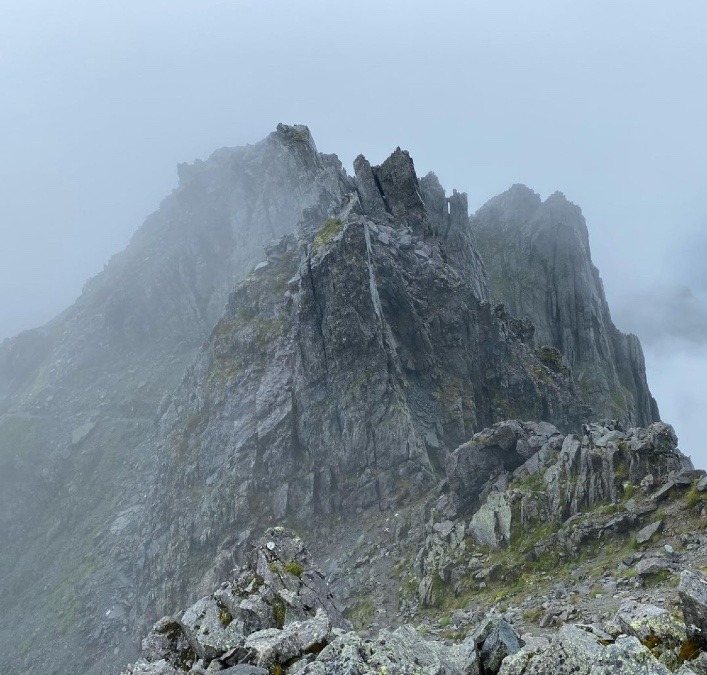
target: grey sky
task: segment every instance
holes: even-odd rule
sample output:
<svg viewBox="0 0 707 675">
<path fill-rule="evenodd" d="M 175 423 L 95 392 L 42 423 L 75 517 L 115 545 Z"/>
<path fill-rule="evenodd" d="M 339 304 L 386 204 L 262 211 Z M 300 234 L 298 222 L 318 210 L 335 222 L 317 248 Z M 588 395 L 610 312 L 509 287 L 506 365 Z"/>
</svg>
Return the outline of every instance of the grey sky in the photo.
<svg viewBox="0 0 707 675">
<path fill-rule="evenodd" d="M 197 1 L 5 0 L 0 27 L 0 236 L 0 338 L 45 321 L 67 305 L 176 183 L 176 163 L 206 156 L 217 147 L 258 141 L 281 122 L 309 124 L 321 151 L 337 152 L 348 168 L 359 151 L 377 164 L 397 145 L 410 149 L 419 171 L 435 170 L 446 187 L 467 190 L 472 208 L 519 181 L 546 195 L 559 188 L 585 211 L 594 253 L 619 327 L 637 331 L 647 347 L 649 378 L 664 418 L 676 425 L 683 449 L 707 465 L 707 449 L 700 445 L 707 368 L 706 299 L 707 209 L 707 94 L 705 87 L 707 5 L 704 0 L 667 2 L 637 1 L 401 1 L 342 3 L 332 1 L 202 0 Z M 680 286 L 693 290 L 693 301 L 680 301 Z M 679 334 L 683 315 L 691 339 Z"/>
</svg>

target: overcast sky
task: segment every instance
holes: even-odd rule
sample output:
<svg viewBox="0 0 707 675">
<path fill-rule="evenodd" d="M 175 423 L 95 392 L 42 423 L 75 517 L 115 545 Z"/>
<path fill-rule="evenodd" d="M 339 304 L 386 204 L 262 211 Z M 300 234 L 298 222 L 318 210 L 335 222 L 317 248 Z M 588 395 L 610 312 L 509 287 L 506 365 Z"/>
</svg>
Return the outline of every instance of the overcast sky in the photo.
<svg viewBox="0 0 707 675">
<path fill-rule="evenodd" d="M 518 181 L 546 196 L 559 189 L 582 208 L 588 222 L 595 263 L 600 268 L 617 325 L 638 332 L 647 351 L 649 380 L 665 418 L 676 426 L 683 450 L 707 466 L 702 427 L 707 391 L 707 193 L 707 39 L 707 4 L 703 1 L 452 1 L 216 0 L 4 0 L 0 34 L 0 338 L 46 321 L 76 298 L 87 278 L 99 271 L 176 183 L 176 163 L 208 156 L 217 147 L 258 141 L 280 122 L 309 124 L 320 150 L 339 154 L 348 169 L 360 151 L 376 164 L 398 145 L 410 150 L 420 173 L 435 169 L 445 187 L 467 191 L 472 210 Z"/>
</svg>

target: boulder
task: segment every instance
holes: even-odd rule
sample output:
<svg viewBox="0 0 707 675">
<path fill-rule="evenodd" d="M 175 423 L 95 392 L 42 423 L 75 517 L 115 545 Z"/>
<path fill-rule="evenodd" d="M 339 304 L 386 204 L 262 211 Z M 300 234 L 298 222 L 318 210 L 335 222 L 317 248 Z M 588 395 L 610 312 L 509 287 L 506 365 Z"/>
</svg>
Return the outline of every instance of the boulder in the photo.
<svg viewBox="0 0 707 675">
<path fill-rule="evenodd" d="M 632 601 L 623 601 L 615 618 L 623 632 L 638 639 L 643 644 L 650 644 L 654 655 L 658 656 L 665 653 L 667 657 L 670 652 L 678 653 L 686 637 L 685 625 L 671 616 L 664 608 L 649 604 L 643 604 Z"/>
<path fill-rule="evenodd" d="M 460 646 L 449 647 L 437 642 L 425 640 L 413 627 L 406 625 L 392 631 L 382 630 L 376 640 L 368 640 L 354 633 L 347 633 L 338 637 L 312 661 L 302 660 L 288 670 L 288 675 L 366 675 L 415 673 L 421 675 L 478 675 L 480 671 L 476 652 Z"/>
<path fill-rule="evenodd" d="M 515 631 L 503 618 L 496 622 L 489 634 L 484 640 L 480 650 L 480 658 L 483 668 L 483 673 L 493 674 L 498 673 L 504 658 L 519 651 L 521 647 L 521 643 L 518 635 Z"/>
<path fill-rule="evenodd" d="M 679 487 L 686 487 L 679 484 L 674 480 L 670 479 L 656 492 L 650 497 L 656 502 L 660 502 L 669 498 L 673 491 Z"/>
<path fill-rule="evenodd" d="M 634 636 L 620 636 L 615 643 L 607 646 L 597 658 L 589 671 L 589 675 L 615 675 L 620 672 L 632 675 L 670 675 L 671 671 L 653 657 L 650 651 Z"/>
<path fill-rule="evenodd" d="M 641 544 L 648 542 L 654 534 L 662 528 L 663 522 L 662 520 L 658 520 L 647 525 L 640 530 L 636 535 L 636 543 Z"/>
<path fill-rule="evenodd" d="M 675 671 L 677 675 L 707 675 L 707 652 L 703 652 L 693 660 L 688 661 L 679 669 Z"/>
<path fill-rule="evenodd" d="M 232 617 L 227 609 L 217 603 L 213 596 L 208 596 L 201 599 L 186 610 L 179 622 L 186 638 L 194 652 L 201 658 L 210 661 L 220 656 L 243 642 L 244 636 L 232 622 Z"/>
<path fill-rule="evenodd" d="M 470 534 L 478 544 L 487 545 L 495 549 L 510 542 L 510 534 L 512 512 L 507 494 L 494 492 L 490 494 L 486 501 L 472 517 L 468 530 Z"/>
<path fill-rule="evenodd" d="M 181 671 L 175 670 L 166 660 L 161 660 L 151 663 L 145 660 L 140 660 L 121 673 L 121 675 L 178 675 Z"/>
<path fill-rule="evenodd" d="M 634 636 L 619 636 L 615 643 L 604 647 L 595 636 L 575 625 L 565 625 L 549 643 L 531 641 L 523 648 L 503 661 L 499 675 L 615 675 L 619 673 L 634 675 L 667 675 L 671 672 L 653 657 L 650 651 Z"/>
<path fill-rule="evenodd" d="M 682 570 L 678 590 L 683 614 L 689 637 L 699 642 L 703 647 L 707 649 L 707 578 L 704 574 L 691 570 Z"/>
<path fill-rule="evenodd" d="M 637 576 L 644 579 L 653 576 L 657 574 L 674 572 L 675 568 L 674 563 L 664 558 L 656 557 L 649 557 L 641 560 L 636 566 L 636 572 Z"/>
<path fill-rule="evenodd" d="M 573 625 L 564 625 L 547 645 L 533 642 L 505 659 L 499 671 L 499 675 L 544 675 L 552 673 L 552 675 L 590 675 L 592 665 L 602 654 L 603 648 L 595 636 Z"/>
<path fill-rule="evenodd" d="M 176 668 L 188 667 L 196 661 L 196 656 L 178 620 L 172 617 L 167 616 L 160 619 L 142 641 L 141 648 L 143 656 L 147 661 L 154 662 L 165 660 Z"/>
<path fill-rule="evenodd" d="M 626 634 L 636 636 L 640 641 L 644 641 L 651 635 L 659 635 L 672 630 L 676 626 L 680 626 L 679 622 L 672 618 L 669 612 L 664 608 L 649 604 L 644 604 L 630 600 L 622 603 L 616 615 L 615 620 Z M 682 633 L 678 633 L 678 639 L 685 639 L 684 627 Z"/>
<path fill-rule="evenodd" d="M 254 654 L 253 658 L 257 666 L 273 670 L 275 666 L 284 664 L 302 656 L 306 653 L 311 653 L 323 649 L 330 641 L 331 624 L 325 612 L 320 609 L 314 618 L 301 622 L 293 622 L 281 629 L 266 629 L 254 633 L 247 638 L 244 645 L 247 650 L 251 650 Z"/>
</svg>

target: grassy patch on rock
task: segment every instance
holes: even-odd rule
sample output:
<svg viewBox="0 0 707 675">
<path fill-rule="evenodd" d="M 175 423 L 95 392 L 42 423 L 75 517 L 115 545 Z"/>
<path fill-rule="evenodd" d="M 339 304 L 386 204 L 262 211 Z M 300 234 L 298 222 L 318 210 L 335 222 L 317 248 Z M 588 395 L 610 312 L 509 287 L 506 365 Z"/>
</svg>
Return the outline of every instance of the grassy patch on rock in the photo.
<svg viewBox="0 0 707 675">
<path fill-rule="evenodd" d="M 314 250 L 316 251 L 332 242 L 342 229 L 343 225 L 341 220 L 337 218 L 328 218 L 323 224 L 320 230 L 314 238 L 313 245 Z"/>
</svg>

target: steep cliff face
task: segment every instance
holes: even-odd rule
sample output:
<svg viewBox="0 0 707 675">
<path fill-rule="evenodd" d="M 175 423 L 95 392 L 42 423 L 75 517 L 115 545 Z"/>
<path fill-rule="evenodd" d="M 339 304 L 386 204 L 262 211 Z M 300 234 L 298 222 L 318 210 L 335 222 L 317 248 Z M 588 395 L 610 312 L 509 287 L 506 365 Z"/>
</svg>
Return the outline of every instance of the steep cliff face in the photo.
<svg viewBox="0 0 707 675">
<path fill-rule="evenodd" d="M 92 615 L 108 616 L 112 623 L 123 621 L 132 593 L 134 571 L 128 565 L 124 543 L 135 504 L 143 499 L 155 461 L 149 450 L 160 401 L 178 384 L 201 343 L 221 315 L 232 287 L 263 257 L 264 244 L 293 230 L 305 210 L 339 198 L 351 184 L 336 157 L 319 154 L 307 128 L 281 126 L 257 145 L 219 150 L 206 161 L 179 167 L 179 185 L 135 235 L 125 251 L 115 256 L 100 275 L 89 281 L 77 302 L 46 326 L 4 342 L 0 348 L 0 574 L 0 606 L 5 616 L 16 615 L 0 632 L 0 649 L 18 654 L 53 635 L 69 652 L 91 653 L 90 644 L 101 644 L 101 628 L 81 619 L 86 607 Z M 50 589 L 52 600 L 40 615 L 19 610 L 39 602 L 44 588 Z M 59 657 L 56 672 L 64 672 Z"/>
<path fill-rule="evenodd" d="M 567 372 L 544 365 L 527 342 L 525 325 L 497 312 L 476 294 L 483 280 L 478 267 L 457 266 L 455 260 L 478 260 L 474 252 L 457 249 L 462 239 L 452 218 L 430 218 L 410 157 L 399 149 L 380 167 L 371 168 L 362 157 L 356 163 L 358 190 L 348 194 L 329 214 L 309 212 L 296 237 L 286 237 L 232 294 L 225 317 L 218 323 L 161 422 L 159 479 L 148 505 L 149 529 L 143 583 L 155 592 L 153 607 L 164 608 L 184 600 L 198 578 L 204 591 L 228 570 L 234 545 L 247 540 L 254 527 L 268 523 L 290 523 L 311 529 L 313 522 L 343 518 L 355 521 L 365 511 L 381 512 L 417 498 L 444 480 L 447 455 L 479 429 L 507 416 L 549 420 L 564 428 L 578 428 L 582 409 Z"/>
<path fill-rule="evenodd" d="M 172 610 L 193 593 L 209 591 L 267 523 L 291 523 L 309 532 L 313 548 L 323 553 L 332 539 L 349 556 L 367 521 L 400 509 L 428 511 L 430 499 L 464 482 L 467 508 L 487 495 L 490 475 L 516 468 L 523 453 L 485 465 L 467 443 L 481 429 L 507 418 L 546 420 L 565 432 L 578 429 L 589 418 L 582 391 L 599 411 L 642 420 L 628 397 L 645 385 L 639 346 L 613 329 L 596 271 L 571 258 L 573 240 L 561 228 L 542 230 L 546 249 L 555 235 L 566 259 L 560 271 L 585 270 L 573 305 L 550 268 L 541 282 L 557 291 L 552 314 L 533 316 L 539 327 L 491 304 L 485 267 L 475 245 L 463 192 L 448 196 L 433 173 L 418 180 L 411 157 L 399 148 L 379 167 L 357 157 L 354 178 L 347 177 L 336 157 L 319 154 L 306 127 L 283 127 L 252 147 L 219 150 L 208 161 L 180 167 L 180 185 L 67 311 L 47 325 L 0 346 L 0 534 L 7 545 L 0 552 L 0 610 L 12 618 L 0 630 L 0 650 L 30 664 L 44 663 L 37 649 L 52 650 L 54 673 L 105 674 L 135 654 L 137 629 L 159 609 Z M 506 264 L 523 264 L 522 243 L 511 242 Z M 592 282 L 596 291 L 588 306 L 579 291 Z M 341 596 L 353 593 L 349 579 L 338 579 Z M 517 205 L 517 219 L 536 202 L 526 194 L 528 204 Z M 563 366 L 558 350 L 535 343 L 563 349 L 573 373 Z M 25 609 L 42 604 L 41 616 Z"/>
<path fill-rule="evenodd" d="M 4 342 L 0 358 L 0 395 L 3 402 L 29 385 L 47 360 L 71 359 L 71 363 L 46 374 L 49 383 L 62 384 L 71 370 L 95 367 L 109 359 L 161 345 L 172 349 L 184 343 L 198 346 L 220 316 L 235 281 L 262 256 L 263 244 L 292 231 L 306 208 L 338 199 L 350 182 L 336 157 L 319 154 L 307 127 L 282 125 L 257 145 L 217 150 L 208 160 L 178 166 L 179 185 L 137 232 L 126 250 L 112 258 L 104 271 L 89 281 L 77 302 L 47 327 Z"/>
<path fill-rule="evenodd" d="M 67 475 L 59 476 L 67 462 L 75 463 L 78 445 L 83 456 L 105 455 L 109 447 L 126 444 L 131 447 L 144 440 L 160 399 L 178 383 L 187 364 L 221 314 L 234 283 L 263 256 L 263 244 L 292 230 L 306 208 L 338 199 L 348 181 L 336 157 L 319 155 L 306 127 L 281 127 L 256 146 L 216 151 L 208 161 L 180 166 L 180 186 L 143 225 L 125 251 L 115 256 L 100 275 L 89 281 L 77 302 L 48 325 L 3 343 L 0 352 L 0 483 L 4 483 L 0 527 L 24 529 L 22 512 L 36 501 L 36 490 L 24 492 L 26 504 L 14 492 L 37 481 L 50 490 L 54 479 L 64 485 Z"/>
<path fill-rule="evenodd" d="M 582 437 L 561 434 L 551 423 L 508 420 L 485 429 L 450 454 L 446 483 L 386 512 L 371 511 L 332 528 L 321 546 L 328 573 L 316 569 L 302 540 L 282 526 L 271 527 L 249 547 L 242 566 L 226 572 L 216 590 L 209 588 L 188 609 L 160 618 L 142 642 L 143 659 L 122 671 L 123 675 L 205 675 L 211 672 L 304 675 L 416 673 L 427 675 L 533 673 L 604 675 L 639 671 L 656 675 L 701 673 L 707 660 L 704 628 L 707 624 L 707 579 L 697 571 L 707 560 L 700 520 L 707 517 L 707 479 L 678 449 L 671 427 L 658 422 L 645 429 L 622 430 L 615 424 L 586 426 Z M 683 620 L 675 612 L 677 573 Z M 321 540 L 321 530 L 308 522 L 308 536 Z M 482 458 L 490 458 L 489 471 L 479 471 Z M 471 491 L 467 479 L 480 482 Z M 471 493 L 486 498 L 469 501 Z"/>
<path fill-rule="evenodd" d="M 613 324 L 598 271 L 592 263 L 586 224 L 579 208 L 571 203 L 560 193 L 555 193 L 543 202 L 537 194 L 522 185 L 515 185 L 510 190 L 491 200 L 470 219 L 488 275 L 492 299 L 503 304 L 511 314 L 518 317 L 529 316 L 536 328 L 536 344 L 559 348 L 583 395 L 592 406 L 595 415 L 621 419 L 631 424 L 646 425 L 659 419 L 658 408 L 647 386 L 642 349 L 636 336 L 623 334 Z"/>
</svg>

